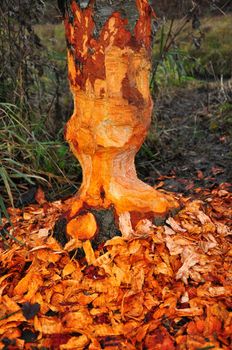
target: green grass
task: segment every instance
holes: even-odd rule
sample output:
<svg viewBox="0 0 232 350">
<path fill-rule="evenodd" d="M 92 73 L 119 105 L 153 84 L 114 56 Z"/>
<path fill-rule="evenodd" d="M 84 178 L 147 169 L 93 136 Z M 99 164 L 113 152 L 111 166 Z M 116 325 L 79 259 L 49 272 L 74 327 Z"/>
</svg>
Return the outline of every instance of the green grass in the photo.
<svg viewBox="0 0 232 350">
<path fill-rule="evenodd" d="M 202 31 L 204 34 L 204 36 L 201 47 L 198 49 L 186 42 L 185 43 L 185 50 L 189 52 L 189 55 L 193 57 L 203 69 L 203 73 L 204 72 L 210 76 L 213 77 L 222 75 L 227 78 L 230 78 L 232 74 L 232 44 L 231 46 L 232 28 L 231 24 L 232 20 L 232 15 L 228 15 L 224 16 L 209 18 L 205 18 L 202 22 Z"/>
<path fill-rule="evenodd" d="M 74 186 L 76 177 L 80 174 L 80 167 L 77 162 L 72 156 L 68 146 L 63 140 L 58 138 L 54 141 L 51 141 L 51 135 L 48 134 L 41 124 L 32 124 L 28 121 L 23 120 L 17 107 L 13 105 L 5 103 L 0 103 L 0 139 L 1 149 L 0 172 L 0 181 L 3 185 L 6 193 L 11 205 L 14 206 L 14 197 L 18 197 L 20 193 L 20 188 L 25 190 L 25 185 L 19 186 L 23 184 L 33 185 L 38 182 L 53 189 L 53 191 L 57 191 L 64 186 Z M 69 178 L 65 175 L 69 172 Z"/>
<path fill-rule="evenodd" d="M 185 28 L 180 34 L 175 41 L 175 45 L 167 52 L 164 60 L 160 60 L 162 47 L 170 27 L 170 22 L 166 22 L 158 33 L 154 46 L 154 61 L 160 61 L 156 74 L 156 83 L 160 86 L 170 86 L 183 85 L 195 79 L 205 80 L 218 78 L 223 75 L 226 78 L 230 78 L 232 74 L 232 47 L 231 43 L 232 31 L 232 14 L 215 17 L 206 17 L 201 20 L 201 32 L 191 29 L 191 23 L 187 24 Z M 197 49 L 193 42 L 193 37 L 201 38 L 201 47 Z M 174 33 L 180 24 L 177 19 L 173 25 L 172 32 Z"/>
<path fill-rule="evenodd" d="M 187 29 L 187 35 L 182 34 L 180 40 L 180 46 L 186 54 L 190 55 L 190 62 L 185 66 L 188 73 L 201 78 L 209 77 L 214 78 L 222 75 L 226 78 L 231 78 L 232 74 L 232 47 L 231 43 L 232 31 L 232 25 L 231 27 L 232 17 L 231 13 L 224 16 L 210 17 L 203 18 L 201 27 L 202 37 L 200 49 L 195 47 L 191 39 L 192 34 L 194 34 L 191 30 Z M 199 33 L 195 35 L 199 37 Z"/>
</svg>

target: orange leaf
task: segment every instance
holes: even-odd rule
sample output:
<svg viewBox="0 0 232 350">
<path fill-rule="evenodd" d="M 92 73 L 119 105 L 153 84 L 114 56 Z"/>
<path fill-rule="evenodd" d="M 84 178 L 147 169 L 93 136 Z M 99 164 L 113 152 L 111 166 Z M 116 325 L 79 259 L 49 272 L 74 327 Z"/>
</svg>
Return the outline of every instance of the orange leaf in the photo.
<svg viewBox="0 0 232 350">
<path fill-rule="evenodd" d="M 77 239 L 84 240 L 92 239 L 97 231 L 97 224 L 94 215 L 91 213 L 87 213 L 87 214 L 79 216 L 72 220 L 68 222 L 67 227 L 67 231 L 68 235 L 72 237 Z"/>
</svg>

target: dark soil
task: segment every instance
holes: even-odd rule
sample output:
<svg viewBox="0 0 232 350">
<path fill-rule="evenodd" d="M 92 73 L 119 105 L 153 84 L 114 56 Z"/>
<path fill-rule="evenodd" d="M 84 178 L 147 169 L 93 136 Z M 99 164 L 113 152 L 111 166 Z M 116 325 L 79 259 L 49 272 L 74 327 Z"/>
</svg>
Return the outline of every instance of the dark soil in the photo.
<svg viewBox="0 0 232 350">
<path fill-rule="evenodd" d="M 155 115 L 150 134 L 144 146 L 138 156 L 137 168 L 141 177 L 153 185 L 157 185 L 160 181 L 164 181 L 163 186 L 166 190 L 188 193 L 194 191 L 196 187 L 212 187 L 224 182 L 231 182 L 232 178 L 232 151 L 231 147 L 232 125 L 232 90 L 230 84 L 228 83 L 221 87 L 216 84 L 208 84 L 195 88 L 177 88 L 171 92 L 163 93 L 157 100 L 155 110 Z M 154 136 L 157 141 L 153 142 Z"/>
</svg>

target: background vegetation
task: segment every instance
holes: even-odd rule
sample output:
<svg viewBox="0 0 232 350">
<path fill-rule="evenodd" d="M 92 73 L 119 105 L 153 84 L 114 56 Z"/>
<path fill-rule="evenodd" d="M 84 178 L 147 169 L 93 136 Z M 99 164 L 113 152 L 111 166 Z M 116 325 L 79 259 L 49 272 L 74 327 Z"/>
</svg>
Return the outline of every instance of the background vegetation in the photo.
<svg viewBox="0 0 232 350">
<path fill-rule="evenodd" d="M 72 113 L 72 101 L 66 76 L 66 54 L 64 33 L 61 18 L 55 2 L 38 0 L 32 4 L 26 0 L 2 0 L 0 6 L 0 44 L 1 48 L 0 57 L 1 62 L 0 73 L 0 203 L 15 205 L 27 204 L 33 196 L 36 186 L 41 185 L 46 189 L 49 200 L 66 196 L 76 191 L 81 180 L 81 171 L 78 163 L 71 153 L 63 138 L 64 125 Z M 225 162 L 231 155 L 230 147 L 232 119 L 231 93 L 232 51 L 231 43 L 232 25 L 231 1 L 202 1 L 200 6 L 197 2 L 192 5 L 192 1 L 153 1 L 158 15 L 154 28 L 155 35 L 153 65 L 153 72 L 151 80 L 151 90 L 157 106 L 150 133 L 137 158 L 137 163 L 140 176 L 152 182 L 159 174 L 170 174 L 173 168 L 173 161 L 179 169 L 187 145 L 190 151 L 195 147 L 197 157 L 199 151 L 196 140 L 201 144 L 209 134 L 215 145 L 220 137 L 225 137 Z M 201 112 L 203 116 L 199 120 L 199 111 L 204 106 L 208 106 L 208 112 Z M 209 143 L 211 152 L 222 152 L 221 148 L 216 148 Z M 193 106 L 187 107 L 189 98 L 197 103 Z M 204 100 L 209 95 L 214 96 L 207 104 Z M 178 107 L 178 95 L 182 104 Z M 189 141 L 189 134 L 193 135 Z"/>
</svg>

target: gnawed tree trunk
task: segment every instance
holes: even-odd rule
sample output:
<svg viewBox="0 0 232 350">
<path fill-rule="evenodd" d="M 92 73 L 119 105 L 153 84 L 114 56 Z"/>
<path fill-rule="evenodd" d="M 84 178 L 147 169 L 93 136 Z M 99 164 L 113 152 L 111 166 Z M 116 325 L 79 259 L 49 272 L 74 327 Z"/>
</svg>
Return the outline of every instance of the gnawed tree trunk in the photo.
<svg viewBox="0 0 232 350">
<path fill-rule="evenodd" d="M 68 50 L 68 75 L 74 100 L 74 112 L 66 127 L 66 139 L 69 143 L 73 152 L 80 162 L 83 172 L 83 181 L 77 196 L 71 200 L 71 207 L 70 218 L 76 217 L 82 208 L 108 208 L 114 206 L 117 216 L 122 217 L 127 213 L 133 216 L 135 222 L 142 218 L 167 215 L 170 210 L 179 206 L 172 196 L 157 191 L 137 178 L 134 162 L 135 156 L 144 140 L 151 121 L 151 114 L 153 105 L 149 89 L 150 60 L 151 46 L 151 21 L 153 13 L 147 0 L 136 0 L 138 19 L 132 31 L 128 30 L 127 19 L 122 18 L 120 12 L 113 12 L 96 35 L 94 19 L 94 0 L 90 0 L 86 8 L 81 8 L 77 1 L 71 1 L 65 12 L 65 25 Z M 78 224 L 78 218 L 68 224 L 68 233 L 73 236 Z"/>
</svg>

